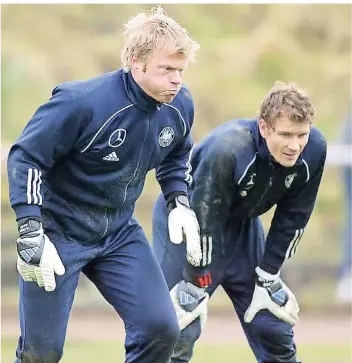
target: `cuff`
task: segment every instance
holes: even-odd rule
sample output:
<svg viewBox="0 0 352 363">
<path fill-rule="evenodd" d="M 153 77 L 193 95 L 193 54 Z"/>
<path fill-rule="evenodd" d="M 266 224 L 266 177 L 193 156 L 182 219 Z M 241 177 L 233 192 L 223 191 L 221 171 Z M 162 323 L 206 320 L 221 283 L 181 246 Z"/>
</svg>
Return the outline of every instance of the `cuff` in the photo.
<svg viewBox="0 0 352 363">
<path fill-rule="evenodd" d="M 187 263 L 187 265 L 183 270 L 183 276 L 184 280 L 190 282 L 196 286 L 204 288 L 212 284 L 212 279 L 210 266 L 209 265 L 205 267 L 195 267 Z"/>
<path fill-rule="evenodd" d="M 37 205 L 19 204 L 14 206 L 13 207 L 13 208 L 16 214 L 16 221 L 18 221 L 20 219 L 27 217 L 41 217 L 41 207 Z"/>
<path fill-rule="evenodd" d="M 167 182 L 169 183 L 161 184 L 161 188 L 164 196 L 167 201 L 169 196 L 169 195 L 173 193 L 175 193 L 187 195 L 188 188 L 188 184 L 184 181 L 178 180 L 175 180 L 171 181 Z"/>
<path fill-rule="evenodd" d="M 282 265 L 282 264 L 281 260 L 279 256 L 277 256 L 271 252 L 269 253 L 265 250 L 263 258 L 260 264 L 259 265 L 261 269 L 269 273 L 270 274 L 274 275 L 278 273 Z"/>
</svg>

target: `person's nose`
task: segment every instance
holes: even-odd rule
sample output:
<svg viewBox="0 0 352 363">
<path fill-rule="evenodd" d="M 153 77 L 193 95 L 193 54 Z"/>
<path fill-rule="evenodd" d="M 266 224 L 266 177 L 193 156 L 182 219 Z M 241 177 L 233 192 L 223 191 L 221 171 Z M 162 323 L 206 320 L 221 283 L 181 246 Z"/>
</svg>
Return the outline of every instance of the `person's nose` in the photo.
<svg viewBox="0 0 352 363">
<path fill-rule="evenodd" d="M 182 84 L 182 75 L 180 71 L 176 70 L 173 73 L 172 71 L 171 80 L 170 78 L 171 83 L 177 86 L 180 86 L 178 85 Z"/>
<path fill-rule="evenodd" d="M 292 152 L 296 152 L 300 150 L 300 145 L 299 141 L 297 137 L 292 137 L 289 142 L 288 147 Z"/>
</svg>

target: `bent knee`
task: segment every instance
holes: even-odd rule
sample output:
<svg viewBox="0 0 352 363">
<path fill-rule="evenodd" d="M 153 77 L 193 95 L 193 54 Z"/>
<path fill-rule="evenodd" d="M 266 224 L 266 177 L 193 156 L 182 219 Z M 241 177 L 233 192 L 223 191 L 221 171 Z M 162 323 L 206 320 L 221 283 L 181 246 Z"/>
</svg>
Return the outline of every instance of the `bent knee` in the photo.
<svg viewBox="0 0 352 363">
<path fill-rule="evenodd" d="M 180 329 L 176 318 L 173 317 L 168 319 L 162 320 L 159 319 L 149 323 L 145 330 L 143 335 L 149 340 L 154 341 L 158 340 L 168 344 L 176 344 L 177 341 L 180 335 Z"/>
<path fill-rule="evenodd" d="M 296 362 L 296 347 L 294 341 L 294 335 L 291 325 L 278 319 L 270 314 L 271 313 L 258 315 L 249 325 L 249 329 L 252 337 L 261 347 L 260 354 L 258 351 L 259 357 L 261 362 L 270 362 L 274 361 L 287 362 Z"/>
<path fill-rule="evenodd" d="M 275 337 L 277 336 L 286 337 L 289 339 L 293 339 L 293 330 L 291 325 L 277 318 L 270 313 L 265 311 L 260 311 L 254 319 L 249 325 L 252 332 L 258 335 L 263 336 L 269 336 Z"/>
</svg>

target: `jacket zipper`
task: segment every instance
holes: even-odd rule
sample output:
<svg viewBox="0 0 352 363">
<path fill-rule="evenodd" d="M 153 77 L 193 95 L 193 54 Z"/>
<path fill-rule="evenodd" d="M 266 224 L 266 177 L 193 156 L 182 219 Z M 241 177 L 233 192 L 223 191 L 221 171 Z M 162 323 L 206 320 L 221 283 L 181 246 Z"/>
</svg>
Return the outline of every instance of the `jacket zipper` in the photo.
<svg viewBox="0 0 352 363">
<path fill-rule="evenodd" d="M 251 217 L 251 216 L 254 211 L 260 204 L 264 198 L 271 187 L 273 182 L 274 177 L 272 176 L 270 176 L 269 181 L 266 186 L 266 187 L 259 200 L 251 210 L 249 214 L 249 217 Z"/>
<path fill-rule="evenodd" d="M 125 189 L 123 202 L 122 203 L 119 209 L 118 213 L 120 213 L 121 210 L 124 205 L 127 198 L 127 191 L 130 184 L 133 180 L 139 168 L 143 153 L 145 143 L 147 139 L 149 131 L 150 125 L 150 115 L 149 113 L 148 121 L 148 125 L 144 140 L 142 146 L 138 161 L 136 168 L 131 178 L 127 184 Z"/>
</svg>

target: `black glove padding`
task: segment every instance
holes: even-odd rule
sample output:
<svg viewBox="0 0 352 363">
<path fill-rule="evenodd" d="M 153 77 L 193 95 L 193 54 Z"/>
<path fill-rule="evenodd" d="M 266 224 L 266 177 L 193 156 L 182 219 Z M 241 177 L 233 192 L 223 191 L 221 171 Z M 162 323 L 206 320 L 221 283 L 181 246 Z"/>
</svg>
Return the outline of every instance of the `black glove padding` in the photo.
<svg viewBox="0 0 352 363">
<path fill-rule="evenodd" d="M 202 330 L 207 320 L 207 305 L 209 298 L 209 294 L 205 292 L 205 289 L 196 286 L 189 282 L 182 280 L 170 291 L 170 296 L 175 309 L 180 329 L 181 331 L 192 322 L 199 317 Z"/>
<path fill-rule="evenodd" d="M 272 301 L 276 303 L 276 304 L 280 306 L 284 306 L 288 301 L 289 300 L 289 296 L 285 289 L 284 290 L 284 285 L 281 279 L 279 279 L 272 281 L 267 280 L 257 275 L 256 278 L 256 283 L 258 286 L 266 289 Z"/>
<path fill-rule="evenodd" d="M 18 220 L 18 227 L 19 237 L 17 240 L 17 252 L 19 257 L 26 263 L 34 265 L 39 266 L 45 243 L 44 234 L 41 221 L 38 219 L 32 219 L 27 218 Z"/>
<path fill-rule="evenodd" d="M 65 272 L 65 268 L 58 254 L 55 246 L 45 234 L 40 220 L 32 218 L 27 218 L 19 221 L 19 236 L 17 240 L 17 269 L 25 282 L 36 282 L 40 287 L 44 287 L 46 291 L 55 291 L 56 285 L 55 274 L 62 276 Z"/>
<path fill-rule="evenodd" d="M 199 287 L 189 282 L 182 280 L 177 286 L 176 292 L 176 296 L 179 304 L 183 309 L 189 312 L 195 310 L 204 299 L 206 295 L 204 288 Z"/>
</svg>

